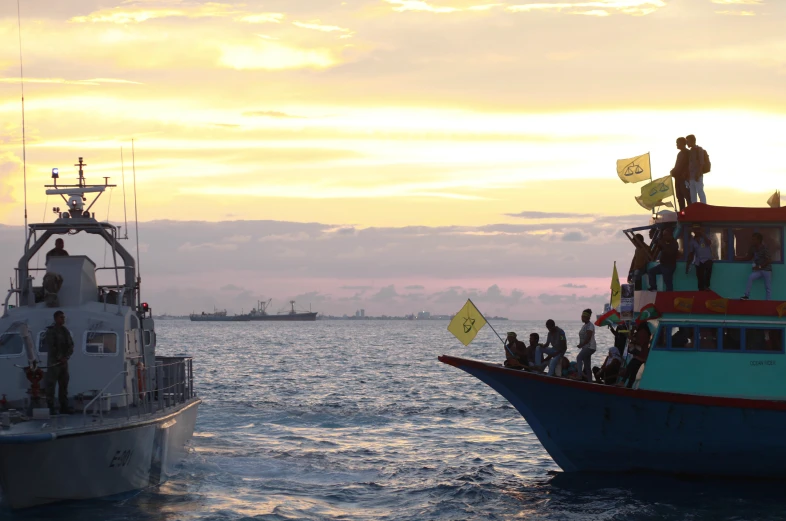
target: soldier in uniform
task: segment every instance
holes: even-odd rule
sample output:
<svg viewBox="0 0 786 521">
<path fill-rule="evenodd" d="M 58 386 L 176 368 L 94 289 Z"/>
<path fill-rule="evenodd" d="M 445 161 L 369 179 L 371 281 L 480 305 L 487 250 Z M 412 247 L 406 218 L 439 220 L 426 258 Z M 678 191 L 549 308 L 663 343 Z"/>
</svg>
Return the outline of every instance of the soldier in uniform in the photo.
<svg viewBox="0 0 786 521">
<path fill-rule="evenodd" d="M 74 351 L 74 345 L 70 332 L 65 326 L 65 314 L 59 310 L 54 313 L 55 323 L 47 328 L 43 344 L 47 347 L 47 363 L 48 367 L 45 380 L 47 404 L 51 412 L 54 412 L 55 387 L 57 384 L 60 407 L 60 413 L 66 414 L 71 412 L 68 403 L 68 385 L 69 381 L 68 362 Z"/>
</svg>

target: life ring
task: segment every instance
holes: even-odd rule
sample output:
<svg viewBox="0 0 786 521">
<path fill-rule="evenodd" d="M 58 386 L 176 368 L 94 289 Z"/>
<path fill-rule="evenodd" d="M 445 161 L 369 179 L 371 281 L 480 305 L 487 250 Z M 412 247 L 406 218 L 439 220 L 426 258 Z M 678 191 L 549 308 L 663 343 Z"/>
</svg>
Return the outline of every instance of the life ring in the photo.
<svg viewBox="0 0 786 521">
<path fill-rule="evenodd" d="M 144 371 L 144 362 L 139 362 L 137 366 L 137 380 L 139 392 L 139 396 L 140 400 L 144 400 L 145 390 L 145 382 L 143 377 Z"/>
</svg>

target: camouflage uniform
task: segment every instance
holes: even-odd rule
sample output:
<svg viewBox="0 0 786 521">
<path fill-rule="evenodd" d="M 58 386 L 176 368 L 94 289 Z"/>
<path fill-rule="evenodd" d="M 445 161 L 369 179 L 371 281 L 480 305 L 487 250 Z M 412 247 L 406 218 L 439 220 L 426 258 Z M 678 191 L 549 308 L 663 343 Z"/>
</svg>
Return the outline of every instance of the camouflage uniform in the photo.
<svg viewBox="0 0 786 521">
<path fill-rule="evenodd" d="M 47 357 L 48 367 L 46 374 L 45 383 L 47 404 L 50 410 L 54 410 L 55 384 L 59 389 L 58 394 L 61 412 L 66 412 L 68 408 L 68 390 L 69 376 L 67 360 L 71 357 L 74 351 L 74 345 L 69 331 L 65 326 L 59 327 L 52 325 L 47 328 L 44 341 L 48 353 Z M 56 365 L 61 358 L 65 358 L 66 362 Z"/>
</svg>

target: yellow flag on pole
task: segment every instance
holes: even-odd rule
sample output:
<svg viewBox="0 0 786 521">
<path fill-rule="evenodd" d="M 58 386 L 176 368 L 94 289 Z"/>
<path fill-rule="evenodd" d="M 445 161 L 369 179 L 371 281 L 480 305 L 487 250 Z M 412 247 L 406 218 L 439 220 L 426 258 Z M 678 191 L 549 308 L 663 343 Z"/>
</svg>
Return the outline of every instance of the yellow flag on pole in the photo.
<svg viewBox="0 0 786 521">
<path fill-rule="evenodd" d="M 620 305 L 621 299 L 621 288 L 619 280 L 618 272 L 616 266 L 616 262 L 614 262 L 614 266 L 613 271 L 610 288 L 611 290 L 611 296 L 610 305 L 611 309 L 618 309 Z"/>
<path fill-rule="evenodd" d="M 624 183 L 635 183 L 652 179 L 651 178 L 650 155 L 648 153 L 633 158 L 617 160 L 617 174 Z"/>
<path fill-rule="evenodd" d="M 450 322 L 447 329 L 460 341 L 466 346 L 474 339 L 479 331 L 484 327 L 487 321 L 469 298 L 466 303 Z"/>
<path fill-rule="evenodd" d="M 635 198 L 640 205 L 648 209 L 652 209 L 656 206 L 662 205 L 671 206 L 670 202 L 663 202 L 663 200 L 674 195 L 673 185 L 671 176 L 665 176 L 665 177 L 654 180 L 641 187 L 641 196 Z"/>
</svg>

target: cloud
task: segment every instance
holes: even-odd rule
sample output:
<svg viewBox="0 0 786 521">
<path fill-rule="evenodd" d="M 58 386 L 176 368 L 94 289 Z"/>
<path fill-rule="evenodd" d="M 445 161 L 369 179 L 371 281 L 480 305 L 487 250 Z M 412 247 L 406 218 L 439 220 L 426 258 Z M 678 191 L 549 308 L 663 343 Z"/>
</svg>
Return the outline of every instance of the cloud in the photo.
<svg viewBox="0 0 786 521">
<path fill-rule="evenodd" d="M 353 285 L 344 285 L 340 287 L 340 289 L 358 291 L 364 292 L 373 289 L 373 286 Z"/>
<path fill-rule="evenodd" d="M 499 3 L 480 4 L 461 7 L 449 6 L 437 6 L 423 0 L 384 0 L 388 3 L 394 5 L 393 10 L 398 12 L 413 11 L 417 11 L 435 13 L 454 13 L 464 11 L 485 11 L 503 5 Z"/>
<path fill-rule="evenodd" d="M 271 110 L 261 111 L 247 111 L 243 113 L 244 116 L 259 117 L 282 118 L 291 118 L 302 119 L 302 116 L 298 116 L 289 114 L 284 112 Z"/>
<path fill-rule="evenodd" d="M 587 288 L 587 285 L 581 284 L 567 283 L 560 286 L 566 288 L 583 289 Z"/>
<path fill-rule="evenodd" d="M 592 214 L 573 213 L 565 212 L 553 212 L 531 211 L 523 211 L 518 213 L 508 214 L 504 214 L 505 216 L 529 219 L 577 219 L 591 217 L 597 217 Z"/>
<path fill-rule="evenodd" d="M 409 285 L 404 287 L 406 288 L 404 289 L 411 290 L 424 290 L 425 288 L 424 286 L 420 285 Z"/>
<path fill-rule="evenodd" d="M 715 13 L 720 15 L 739 16 L 754 16 L 757 14 L 752 11 L 736 10 L 738 11 L 728 10 L 723 10 L 721 11 L 715 11 Z"/>
<path fill-rule="evenodd" d="M 588 240 L 588 236 L 582 231 L 574 230 L 575 231 L 570 231 L 563 234 L 561 240 L 565 241 L 574 242 L 584 241 Z"/>
<path fill-rule="evenodd" d="M 322 24 L 318 21 L 308 22 L 302 22 L 296 21 L 292 24 L 298 27 L 306 29 L 313 30 L 330 33 L 334 32 L 343 33 L 347 36 L 354 32 L 349 29 L 338 26 L 332 25 L 326 25 Z"/>
<path fill-rule="evenodd" d="M 595 0 L 593 1 L 563 2 L 534 2 L 507 6 L 507 10 L 514 13 L 522 13 L 541 11 L 548 11 L 565 12 L 569 14 L 578 14 L 600 16 L 609 16 L 609 10 L 628 15 L 647 15 L 667 5 L 664 0 Z"/>
<path fill-rule="evenodd" d="M 310 68 L 315 69 L 323 69 L 339 64 L 339 58 L 332 50 L 325 48 L 302 48 L 286 44 L 263 40 L 258 42 L 246 44 L 225 44 L 220 46 L 221 50 L 220 65 L 239 70 L 277 70 Z"/>
<path fill-rule="evenodd" d="M 377 302 L 385 302 L 394 300 L 401 295 L 396 292 L 394 284 L 386 287 L 381 288 L 378 292 L 371 296 L 371 300 Z"/>
<path fill-rule="evenodd" d="M 716 4 L 725 5 L 763 5 L 763 0 L 712 0 L 712 3 Z"/>
<path fill-rule="evenodd" d="M 228 284 L 221 287 L 220 290 L 223 291 L 236 292 L 243 291 L 243 288 L 240 287 L 233 284 Z"/>
<path fill-rule="evenodd" d="M 70 19 L 71 23 L 98 23 L 131 24 L 140 23 L 155 19 L 176 17 L 195 18 L 203 18 L 241 16 L 241 18 L 262 17 L 270 17 L 270 13 L 253 15 L 247 14 L 237 6 L 214 2 L 201 4 L 177 0 L 169 0 L 155 3 L 155 6 L 144 2 L 125 2 L 123 7 L 108 8 L 95 11 L 85 16 L 77 16 Z"/>
<path fill-rule="evenodd" d="M 585 296 L 578 296 L 575 294 L 568 295 L 552 294 L 547 294 L 543 293 L 537 296 L 537 300 L 542 304 L 548 306 L 582 304 L 580 305 L 595 304 L 602 309 L 603 302 L 608 300 L 608 295 L 600 294 Z"/>
<path fill-rule="evenodd" d="M 96 86 L 106 84 L 118 84 L 143 85 L 143 83 L 123 79 L 105 78 L 97 78 L 82 80 L 69 80 L 61 78 L 25 78 L 23 82 L 34 84 L 56 84 L 79 85 L 87 85 Z M 0 78 L 0 83 L 6 83 L 19 84 L 19 78 Z"/>
</svg>

